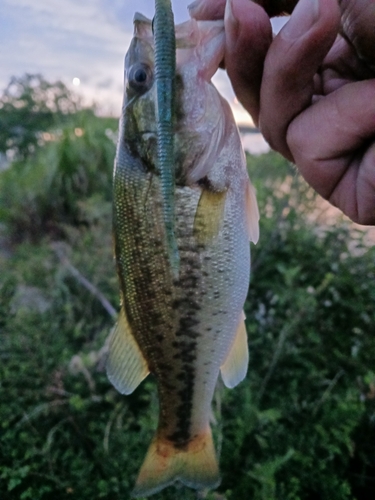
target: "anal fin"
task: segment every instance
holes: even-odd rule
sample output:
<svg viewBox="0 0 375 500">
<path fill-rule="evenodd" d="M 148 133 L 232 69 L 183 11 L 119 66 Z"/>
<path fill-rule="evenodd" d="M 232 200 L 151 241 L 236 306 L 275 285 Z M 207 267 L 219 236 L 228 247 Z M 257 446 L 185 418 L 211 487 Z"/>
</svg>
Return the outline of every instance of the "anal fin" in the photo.
<svg viewBox="0 0 375 500">
<path fill-rule="evenodd" d="M 147 363 L 134 337 L 129 324 L 123 306 L 120 312 L 118 321 L 111 336 L 109 347 L 109 353 L 106 366 L 108 378 L 117 390 L 121 393 L 126 395 L 131 394 L 147 375 L 149 371 Z"/>
<path fill-rule="evenodd" d="M 234 341 L 227 357 L 224 363 L 221 367 L 221 375 L 223 381 L 227 388 L 232 388 L 239 384 L 245 377 L 247 372 L 249 359 L 249 353 L 247 339 L 247 335 L 244 321 L 245 317 L 244 313 L 242 313 Z"/>
</svg>

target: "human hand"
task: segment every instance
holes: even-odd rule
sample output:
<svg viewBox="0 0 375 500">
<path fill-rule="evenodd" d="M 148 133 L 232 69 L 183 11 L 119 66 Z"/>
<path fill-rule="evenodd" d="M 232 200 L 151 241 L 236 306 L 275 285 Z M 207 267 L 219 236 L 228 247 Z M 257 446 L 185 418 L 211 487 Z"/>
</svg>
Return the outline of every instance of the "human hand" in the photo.
<svg viewBox="0 0 375 500">
<path fill-rule="evenodd" d="M 213 19 L 225 17 L 227 40 L 226 44 L 225 65 L 237 97 L 250 113 L 271 146 L 296 164 L 302 174 L 314 189 L 358 223 L 375 225 L 375 6 L 372 0 L 300 0 L 288 23 L 272 41 L 271 26 L 266 12 L 259 6 L 249 0 L 202 0 L 200 7 L 191 13 L 197 19 Z M 296 2 L 286 0 L 277 4 L 289 7 Z M 273 7 L 277 2 L 258 0 Z"/>
</svg>

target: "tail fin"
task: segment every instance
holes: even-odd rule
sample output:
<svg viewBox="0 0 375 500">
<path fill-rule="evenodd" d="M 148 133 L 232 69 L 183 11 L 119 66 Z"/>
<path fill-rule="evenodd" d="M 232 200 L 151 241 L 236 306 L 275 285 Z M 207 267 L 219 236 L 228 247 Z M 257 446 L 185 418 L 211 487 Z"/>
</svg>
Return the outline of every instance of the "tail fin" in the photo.
<svg viewBox="0 0 375 500">
<path fill-rule="evenodd" d="M 176 481 L 180 481 L 187 486 L 198 490 L 216 488 L 220 482 L 219 471 L 210 428 L 208 428 L 206 432 L 197 436 L 183 449 L 176 448 L 172 442 L 163 438 L 156 437 L 152 442 L 149 449 L 145 460 L 141 468 L 132 496 L 136 498 L 148 496 L 158 492 L 167 486 L 172 484 Z"/>
</svg>

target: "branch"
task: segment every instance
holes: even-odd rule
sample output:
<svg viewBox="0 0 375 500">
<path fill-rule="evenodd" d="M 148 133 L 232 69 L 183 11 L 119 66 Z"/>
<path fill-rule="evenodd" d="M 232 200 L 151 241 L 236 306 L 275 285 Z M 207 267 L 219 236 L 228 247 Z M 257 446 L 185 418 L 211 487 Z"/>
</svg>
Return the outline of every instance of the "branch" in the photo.
<svg viewBox="0 0 375 500">
<path fill-rule="evenodd" d="M 115 319 L 117 318 L 117 312 L 115 309 L 100 291 L 97 287 L 87 280 L 80 272 L 80 271 L 73 266 L 64 254 L 61 248 L 59 248 L 58 244 L 52 244 L 51 246 L 54 251 L 59 259 L 64 266 L 76 279 L 80 284 L 90 292 L 93 296 L 97 298 L 102 305 L 111 317 Z"/>
</svg>

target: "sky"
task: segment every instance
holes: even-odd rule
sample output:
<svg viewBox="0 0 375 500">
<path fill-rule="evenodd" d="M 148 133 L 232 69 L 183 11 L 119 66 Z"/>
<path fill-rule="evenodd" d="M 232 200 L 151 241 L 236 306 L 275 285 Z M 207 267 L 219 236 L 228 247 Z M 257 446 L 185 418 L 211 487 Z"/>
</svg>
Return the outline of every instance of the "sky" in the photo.
<svg viewBox="0 0 375 500">
<path fill-rule="evenodd" d="M 123 68 L 124 56 L 131 40 L 133 28 L 132 23 L 134 12 L 138 11 L 152 19 L 154 11 L 154 0 L 0 0 L 0 91 L 4 89 L 12 76 L 21 76 L 26 73 L 40 73 L 50 82 L 60 80 L 81 95 L 87 104 L 96 103 L 103 114 L 120 115 L 123 87 Z M 214 78 L 214 83 L 231 104 L 238 123 L 245 124 L 252 123 L 250 117 L 236 101 L 229 81 L 224 71 L 219 71 Z M 187 6 L 192 0 L 173 0 L 173 7 L 176 23 L 188 20 Z M 262 144 L 261 138 L 248 138 Z M 276 28 L 281 24 L 277 21 Z"/>
</svg>

